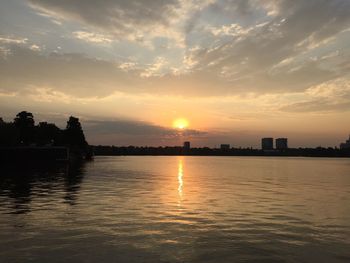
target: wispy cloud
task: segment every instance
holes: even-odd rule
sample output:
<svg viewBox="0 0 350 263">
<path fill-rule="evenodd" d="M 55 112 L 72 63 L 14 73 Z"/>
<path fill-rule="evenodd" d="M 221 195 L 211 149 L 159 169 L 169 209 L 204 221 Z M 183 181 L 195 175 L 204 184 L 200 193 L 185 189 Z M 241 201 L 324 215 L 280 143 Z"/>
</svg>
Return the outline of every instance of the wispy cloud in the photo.
<svg viewBox="0 0 350 263">
<path fill-rule="evenodd" d="M 23 44 L 27 43 L 28 39 L 29 38 L 22 38 L 6 36 L 0 36 L 0 43 L 11 44 Z"/>
<path fill-rule="evenodd" d="M 74 31 L 73 34 L 75 38 L 88 42 L 102 44 L 108 44 L 112 42 L 114 41 L 109 37 L 102 34 L 98 34 L 90 32 L 82 31 Z"/>
</svg>

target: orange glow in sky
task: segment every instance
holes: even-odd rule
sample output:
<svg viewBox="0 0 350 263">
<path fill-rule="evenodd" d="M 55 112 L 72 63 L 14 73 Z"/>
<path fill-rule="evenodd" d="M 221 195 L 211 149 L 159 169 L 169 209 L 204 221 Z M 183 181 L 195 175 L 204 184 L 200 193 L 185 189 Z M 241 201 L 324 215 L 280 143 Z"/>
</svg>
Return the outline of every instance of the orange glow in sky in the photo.
<svg viewBox="0 0 350 263">
<path fill-rule="evenodd" d="M 173 121 L 173 126 L 174 128 L 182 130 L 187 128 L 189 125 L 189 124 L 188 120 L 187 120 L 183 118 L 179 118 Z"/>
</svg>

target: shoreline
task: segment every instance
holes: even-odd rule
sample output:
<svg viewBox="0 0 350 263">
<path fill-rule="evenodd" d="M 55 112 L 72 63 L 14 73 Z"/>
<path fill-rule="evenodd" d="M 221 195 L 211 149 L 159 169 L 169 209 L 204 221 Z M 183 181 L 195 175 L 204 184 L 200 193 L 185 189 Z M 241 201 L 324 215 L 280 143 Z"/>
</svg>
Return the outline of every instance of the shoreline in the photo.
<svg viewBox="0 0 350 263">
<path fill-rule="evenodd" d="M 272 157 L 317 157 L 340 158 L 350 158 L 350 149 L 326 148 L 319 147 L 317 148 L 291 148 L 280 150 L 266 150 L 247 148 L 233 148 L 229 149 L 211 148 L 203 147 L 205 148 L 194 148 L 172 147 L 140 147 L 130 146 L 126 147 L 106 146 L 92 146 L 93 150 L 95 156 L 239 156 Z"/>
</svg>

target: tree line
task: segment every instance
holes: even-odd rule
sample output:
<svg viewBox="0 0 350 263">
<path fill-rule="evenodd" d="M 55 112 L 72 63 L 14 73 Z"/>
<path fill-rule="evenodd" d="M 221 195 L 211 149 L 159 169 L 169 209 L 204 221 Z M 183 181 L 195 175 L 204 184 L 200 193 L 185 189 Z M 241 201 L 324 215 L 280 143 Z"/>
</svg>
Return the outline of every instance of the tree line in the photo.
<svg viewBox="0 0 350 263">
<path fill-rule="evenodd" d="M 200 148 L 193 148 L 187 149 L 181 146 L 165 147 L 147 147 L 127 146 L 125 147 L 97 145 L 99 146 L 92 146 L 95 157 L 99 155 L 104 156 L 137 155 L 148 155 L 155 156 L 160 155 L 173 156 L 180 155 L 203 156 L 292 156 L 315 157 L 350 157 L 350 149 L 328 148 L 319 147 L 315 148 L 290 148 L 282 150 L 268 151 L 250 148 L 235 148 L 225 149 L 204 147 Z"/>
<path fill-rule="evenodd" d="M 0 147 L 36 146 L 64 146 L 73 149 L 86 150 L 88 146 L 81 124 L 78 118 L 72 116 L 68 118 L 67 124 L 65 129 L 61 129 L 53 123 L 43 122 L 39 122 L 36 126 L 33 114 L 26 111 L 21 111 L 16 116 L 12 122 L 6 122 L 0 117 Z"/>
</svg>

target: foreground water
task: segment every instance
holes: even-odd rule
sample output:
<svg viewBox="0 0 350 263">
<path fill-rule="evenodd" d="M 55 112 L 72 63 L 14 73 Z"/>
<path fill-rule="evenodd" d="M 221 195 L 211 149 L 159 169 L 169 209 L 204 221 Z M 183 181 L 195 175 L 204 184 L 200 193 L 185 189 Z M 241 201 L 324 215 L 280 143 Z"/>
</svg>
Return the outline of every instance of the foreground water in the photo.
<svg viewBox="0 0 350 263">
<path fill-rule="evenodd" d="M 0 177 L 0 262 L 350 262 L 350 159 L 288 158 L 222 157 L 97 157 L 95 161 L 80 167 L 59 167 L 47 169 L 19 171 L 15 169 L 3 171 Z"/>
</svg>

